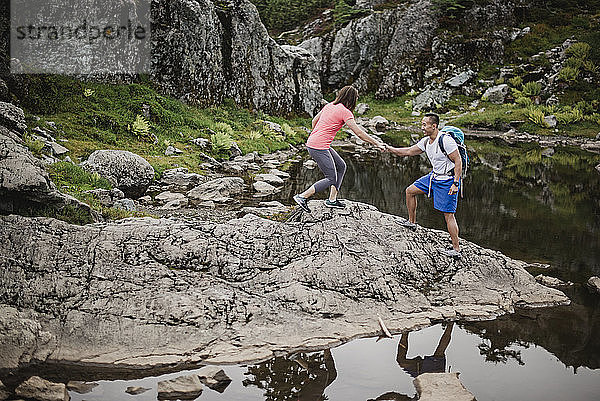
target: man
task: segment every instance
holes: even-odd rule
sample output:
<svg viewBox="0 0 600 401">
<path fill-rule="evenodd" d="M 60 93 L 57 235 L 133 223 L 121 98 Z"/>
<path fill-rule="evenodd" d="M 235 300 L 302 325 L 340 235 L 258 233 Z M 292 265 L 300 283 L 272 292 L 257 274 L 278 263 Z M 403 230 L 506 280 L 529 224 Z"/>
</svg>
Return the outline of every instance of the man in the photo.
<svg viewBox="0 0 600 401">
<path fill-rule="evenodd" d="M 455 217 L 462 170 L 462 162 L 457 145 L 450 135 L 439 133 L 439 116 L 433 113 L 428 113 L 422 120 L 421 128 L 426 136 L 416 144 L 410 147 L 396 148 L 387 145 L 387 151 L 399 156 L 414 156 L 426 152 L 433 168 L 432 172 L 418 179 L 406 189 L 406 201 L 409 217 L 408 221 L 400 224 L 411 229 L 416 229 L 417 195 L 426 194 L 430 198 L 433 194 L 434 208 L 444 213 L 448 231 L 451 237 L 453 249 L 443 251 L 448 256 L 457 258 L 461 257 L 459 243 L 459 229 Z M 446 154 L 440 149 L 439 140 L 444 140 L 443 144 Z"/>
</svg>

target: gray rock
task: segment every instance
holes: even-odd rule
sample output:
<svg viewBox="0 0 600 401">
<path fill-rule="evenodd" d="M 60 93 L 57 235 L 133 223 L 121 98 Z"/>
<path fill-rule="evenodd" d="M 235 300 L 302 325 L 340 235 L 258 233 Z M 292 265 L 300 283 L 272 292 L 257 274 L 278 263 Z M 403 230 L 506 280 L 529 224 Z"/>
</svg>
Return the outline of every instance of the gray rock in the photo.
<svg viewBox="0 0 600 401">
<path fill-rule="evenodd" d="M 207 148 L 210 143 L 209 139 L 198 137 L 199 138 L 192 139 L 190 142 L 193 144 L 202 148 Z"/>
<path fill-rule="evenodd" d="M 589 278 L 586 284 L 587 284 L 588 288 L 589 288 L 594 291 L 598 294 L 600 294 L 600 278 L 596 276 L 593 276 Z"/>
<path fill-rule="evenodd" d="M 222 202 L 229 202 L 233 196 L 240 195 L 244 190 L 245 186 L 243 178 L 238 177 L 223 177 L 202 184 L 189 191 L 187 194 L 189 201 L 192 205 L 205 201 Z"/>
<path fill-rule="evenodd" d="M 600 174 L 600 164 L 598 164 L 595 168 Z"/>
<path fill-rule="evenodd" d="M 74 164 L 73 160 L 69 157 L 71 156 L 66 156 L 64 159 L 64 161 L 69 163 Z"/>
<path fill-rule="evenodd" d="M 536 276 L 535 275 L 535 280 L 539 283 L 545 286 L 553 288 L 559 288 L 572 285 L 573 283 L 569 282 L 565 282 L 557 278 L 544 275 L 540 274 Z"/>
<path fill-rule="evenodd" d="M 423 110 L 425 111 L 429 110 L 433 110 L 442 105 L 450 98 L 451 92 L 445 89 L 427 89 L 419 94 L 413 101 L 413 111 L 419 111 Z"/>
<path fill-rule="evenodd" d="M 487 99 L 490 103 L 500 104 L 504 103 L 505 98 L 508 93 L 509 88 L 507 84 L 502 84 L 500 85 L 494 86 L 487 89 L 483 94 L 482 99 Z"/>
<path fill-rule="evenodd" d="M 282 223 L 250 215 L 218 224 L 212 221 L 140 218 L 78 226 L 47 218 L 29 218 L 13 215 L 0 217 L 0 261 L 4 274 L 0 275 L 0 304 L 19 306 L 20 314 L 57 339 L 35 359 L 92 365 L 117 363 L 135 368 L 181 363 L 217 364 L 260 360 L 300 349 L 317 349 L 379 332 L 378 313 L 391 331 L 409 330 L 443 320 L 486 320 L 514 311 L 514 306 L 537 307 L 569 303 L 568 298 L 558 290 L 539 285 L 524 268 L 527 264 L 463 240 L 462 260 L 439 263 L 439 249 L 447 246 L 447 238 L 440 231 L 421 228 L 416 232 L 397 229 L 396 216 L 382 213 L 372 206 L 348 201 L 346 209 L 331 211 L 320 201 L 310 201 L 311 214 L 301 214 L 297 222 Z M 0 359 L 13 354 L 12 362 L 26 361 L 34 344 L 40 344 L 34 335 L 28 347 L 7 340 L 6 332 L 17 334 L 34 326 L 9 323 L 0 332 Z M 331 232 L 336 232 L 335 245 L 331 240 Z M 0 310 L 0 322 L 8 315 Z M 14 353 L 15 344 L 23 351 Z M 364 241 L 376 236 L 378 241 Z"/>
<path fill-rule="evenodd" d="M 131 395 L 139 395 L 151 389 L 137 386 L 130 386 L 124 391 L 127 393 Z"/>
<path fill-rule="evenodd" d="M 595 138 L 596 140 L 600 140 L 600 133 L 598 133 Z"/>
<path fill-rule="evenodd" d="M 171 2 L 159 2 L 153 10 L 153 25 L 157 30 L 153 32 L 151 77 L 163 91 L 175 97 L 205 105 L 219 103 L 225 98 L 231 98 L 237 103 L 275 115 L 289 113 L 293 111 L 312 114 L 317 107 L 321 94 L 319 73 L 313 56 L 305 50 L 294 46 L 279 46 L 268 34 L 254 5 L 246 0 L 218 4 L 208 0 L 189 1 L 185 0 L 176 0 Z"/>
<path fill-rule="evenodd" d="M 97 150 L 91 154 L 87 160 L 80 165 L 87 171 L 95 172 L 106 178 L 125 193 L 125 195 L 136 198 L 142 196 L 154 178 L 154 169 L 144 158 L 128 151 L 118 150 Z"/>
<path fill-rule="evenodd" d="M 272 185 L 276 186 L 280 186 L 284 184 L 284 183 L 283 179 L 276 175 L 272 174 L 257 174 L 255 177 L 255 181 L 263 181 Z"/>
<path fill-rule="evenodd" d="M 165 156 L 171 156 L 177 154 L 183 153 L 182 151 L 170 145 L 169 145 L 164 152 Z"/>
<path fill-rule="evenodd" d="M 239 147 L 236 142 L 233 142 L 229 150 L 230 155 L 233 157 L 239 156 L 243 155 L 243 153 Z"/>
<path fill-rule="evenodd" d="M 365 114 L 370 110 L 370 106 L 368 104 L 364 103 L 361 103 L 357 104 L 355 109 L 355 113 L 360 116 Z"/>
<path fill-rule="evenodd" d="M 556 127 L 557 123 L 557 119 L 556 116 L 552 115 L 550 115 L 544 117 L 544 122 L 549 126 L 547 127 L 552 128 Z"/>
<path fill-rule="evenodd" d="M 154 200 L 159 204 L 162 205 L 175 201 L 179 203 L 184 202 L 187 204 L 187 199 L 185 195 L 181 193 L 174 193 L 167 191 L 165 191 L 155 196 Z"/>
<path fill-rule="evenodd" d="M 198 370 L 196 373 L 203 384 L 211 389 L 222 393 L 232 381 L 230 377 L 226 374 L 222 368 L 214 366 L 205 366 Z"/>
<path fill-rule="evenodd" d="M 548 157 L 548 158 L 553 156 L 555 152 L 554 148 L 550 147 L 546 148 L 544 148 L 541 153 L 542 156 L 544 157 Z"/>
<path fill-rule="evenodd" d="M 7 213 L 15 213 L 23 209 L 43 209 L 47 208 L 60 209 L 67 207 L 73 207 L 80 210 L 92 220 L 99 220 L 100 216 L 96 213 L 86 204 L 68 195 L 60 193 L 51 181 L 42 162 L 33 156 L 21 139 L 19 132 L 13 130 L 24 122 L 23 111 L 14 106 L 0 102 L 0 212 Z"/>
<path fill-rule="evenodd" d="M 33 376 L 19 385 L 15 390 L 15 394 L 21 397 L 34 399 L 40 401 L 67 401 L 71 400 L 64 383 L 54 383 L 41 378 L 37 376 Z"/>
<path fill-rule="evenodd" d="M 290 178 L 290 174 L 286 172 L 278 170 L 278 169 L 273 168 L 269 170 L 269 174 L 275 175 L 283 179 L 287 179 Z"/>
<path fill-rule="evenodd" d="M 472 78 L 477 75 L 476 74 L 475 72 L 471 70 L 467 70 L 445 81 L 446 84 L 454 88 L 458 88 L 463 86 L 465 84 Z"/>
<path fill-rule="evenodd" d="M 168 210 L 174 210 L 179 209 L 183 207 L 186 207 L 189 203 L 187 198 L 182 198 L 184 199 L 177 199 L 167 202 L 163 207 L 162 205 L 161 209 Z"/>
<path fill-rule="evenodd" d="M 388 129 L 389 123 L 389 121 L 385 118 L 381 116 L 375 116 L 370 120 L 370 124 L 376 128 L 374 129 L 378 132 L 384 132 Z"/>
<path fill-rule="evenodd" d="M 181 376 L 175 379 L 158 382 L 158 400 L 174 399 L 172 400 L 181 399 L 188 399 L 193 400 L 200 396 L 203 390 L 203 387 L 198 376 L 196 375 L 190 375 L 186 376 Z"/>
<path fill-rule="evenodd" d="M 52 352 L 56 347 L 56 337 L 52 334 L 43 330 L 40 324 L 30 318 L 29 314 L 20 312 L 16 309 L 4 305 L 0 305 L 0 351 L 0 366 L 6 368 L 17 368 L 21 362 L 25 364 L 37 360 L 45 360 Z"/>
<path fill-rule="evenodd" d="M 418 395 L 419 401 L 476 401 L 475 397 L 465 388 L 458 378 L 459 373 L 453 372 L 451 373 L 425 373 L 418 376 L 413 382 Z"/>
<path fill-rule="evenodd" d="M 269 130 L 274 131 L 279 133 L 283 133 L 283 130 L 280 124 L 273 122 L 265 120 L 263 121 L 268 128 Z"/>
<path fill-rule="evenodd" d="M 313 160 L 312 159 L 308 159 L 303 163 L 303 167 L 307 169 L 311 169 L 311 170 L 317 167 L 317 163 Z"/>
<path fill-rule="evenodd" d="M 253 187 L 256 192 L 260 195 L 270 194 L 274 193 L 278 191 L 278 189 L 274 186 L 265 181 L 258 181 L 253 183 Z"/>
<path fill-rule="evenodd" d="M 61 156 L 69 152 L 69 149 L 55 142 L 50 142 L 50 147 L 51 151 L 54 156 Z"/>
<path fill-rule="evenodd" d="M 128 198 L 123 198 L 125 199 L 120 199 L 114 202 L 113 207 L 119 209 L 127 211 L 136 211 L 137 209 L 133 200 Z"/>
<path fill-rule="evenodd" d="M 91 383 L 79 381 L 69 381 L 66 385 L 68 390 L 73 391 L 80 394 L 86 394 L 92 391 L 94 388 L 98 386 L 98 383 Z"/>
<path fill-rule="evenodd" d="M 167 186 L 172 190 L 182 191 L 190 189 L 200 184 L 205 179 L 202 175 L 195 173 L 188 173 L 188 170 L 185 168 L 178 168 L 174 169 L 166 170 L 163 173 L 159 182 L 160 185 Z"/>
<path fill-rule="evenodd" d="M 24 133 L 27 127 L 23 110 L 13 104 L 4 102 L 0 102 L 0 125 L 1 125 L 11 130 L 13 130 L 21 134 Z"/>
</svg>

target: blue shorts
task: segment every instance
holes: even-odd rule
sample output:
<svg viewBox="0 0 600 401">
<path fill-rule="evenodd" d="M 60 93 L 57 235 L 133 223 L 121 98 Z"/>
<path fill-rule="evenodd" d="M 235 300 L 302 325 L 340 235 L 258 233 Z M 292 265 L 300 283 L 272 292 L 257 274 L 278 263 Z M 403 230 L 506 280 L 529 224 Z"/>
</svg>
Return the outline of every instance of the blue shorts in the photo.
<svg viewBox="0 0 600 401">
<path fill-rule="evenodd" d="M 432 172 L 420 178 L 413 183 L 417 188 L 421 190 L 429 197 L 430 191 L 429 187 L 431 182 L 431 194 L 433 194 L 434 207 L 435 209 L 445 213 L 455 213 L 457 208 L 458 196 L 458 192 L 452 195 L 448 194 L 449 190 L 453 183 L 454 179 L 452 178 L 445 180 L 439 180 L 431 179 Z"/>
</svg>

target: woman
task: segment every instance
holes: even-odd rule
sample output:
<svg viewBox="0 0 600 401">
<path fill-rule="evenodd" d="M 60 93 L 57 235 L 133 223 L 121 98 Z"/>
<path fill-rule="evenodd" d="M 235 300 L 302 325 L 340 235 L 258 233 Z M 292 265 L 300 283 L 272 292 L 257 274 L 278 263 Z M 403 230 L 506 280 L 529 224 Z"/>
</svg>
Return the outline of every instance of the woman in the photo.
<svg viewBox="0 0 600 401">
<path fill-rule="evenodd" d="M 311 186 L 303 193 L 295 195 L 293 199 L 303 210 L 310 213 L 307 200 L 316 193 L 329 189 L 329 196 L 325 203 L 326 207 L 337 208 L 345 208 L 344 204 L 336 199 L 346 170 L 346 164 L 334 149 L 330 146 L 336 134 L 345 124 L 361 139 L 378 147 L 381 151 L 385 150 L 385 146 L 364 132 L 355 122 L 352 111 L 355 107 L 358 97 L 358 92 L 353 86 L 346 86 L 340 90 L 336 99 L 332 102 L 327 104 L 312 120 L 312 131 L 306 144 L 309 154 L 315 161 L 325 177 Z"/>
</svg>

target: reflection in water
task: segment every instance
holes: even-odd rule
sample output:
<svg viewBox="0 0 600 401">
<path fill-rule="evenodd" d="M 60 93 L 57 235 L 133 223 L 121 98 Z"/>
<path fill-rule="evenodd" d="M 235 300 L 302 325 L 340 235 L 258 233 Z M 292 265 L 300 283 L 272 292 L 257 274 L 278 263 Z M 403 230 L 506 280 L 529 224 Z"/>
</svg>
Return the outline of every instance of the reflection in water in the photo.
<svg viewBox="0 0 600 401">
<path fill-rule="evenodd" d="M 460 198 L 456 215 L 461 231 L 461 237 L 485 247 L 499 250 L 510 256 L 532 262 L 537 261 L 551 264 L 552 275 L 576 282 L 584 282 L 589 276 L 600 274 L 600 175 L 587 163 L 575 163 L 567 168 L 559 160 L 576 160 L 579 154 L 575 151 L 557 150 L 554 163 L 542 162 L 522 172 L 520 167 L 507 167 L 500 172 L 477 162 L 477 155 L 472 155 L 472 166 L 464 183 L 464 198 Z M 359 161 L 349 155 L 343 155 L 348 167 L 339 197 L 375 205 L 380 211 L 407 217 L 404 189 L 431 168 L 423 158 L 392 158 L 386 154 Z M 297 164 L 289 171 L 295 179 L 291 184 L 286 186 L 278 198 L 286 204 L 293 204 L 291 196 L 319 178 L 321 173 L 318 169 L 308 170 Z M 425 227 L 436 228 L 445 231 L 446 227 L 442 213 L 435 211 L 430 200 L 422 196 L 417 212 L 417 222 Z M 523 178 L 520 174 L 528 174 L 531 178 Z"/>
<path fill-rule="evenodd" d="M 313 354 L 299 353 L 288 359 L 284 358 L 276 358 L 259 365 L 249 367 L 247 373 L 250 377 L 243 381 L 244 386 L 252 385 L 265 390 L 265 400 L 269 401 L 282 400 L 315 401 L 320 401 L 328 399 L 324 394 L 325 389 L 337 378 L 337 372 L 331 351 L 327 350 Z"/>
<path fill-rule="evenodd" d="M 414 378 L 423 373 L 442 373 L 446 372 L 446 358 L 445 353 L 451 339 L 451 335 L 454 323 L 450 322 L 441 337 L 437 347 L 432 355 L 423 357 L 419 356 L 408 359 L 407 356 L 409 344 L 408 339 L 410 332 L 403 333 L 398 345 L 397 360 L 400 367 Z"/>
</svg>

